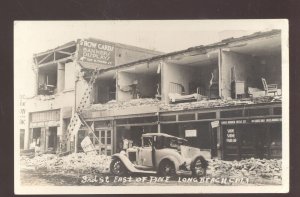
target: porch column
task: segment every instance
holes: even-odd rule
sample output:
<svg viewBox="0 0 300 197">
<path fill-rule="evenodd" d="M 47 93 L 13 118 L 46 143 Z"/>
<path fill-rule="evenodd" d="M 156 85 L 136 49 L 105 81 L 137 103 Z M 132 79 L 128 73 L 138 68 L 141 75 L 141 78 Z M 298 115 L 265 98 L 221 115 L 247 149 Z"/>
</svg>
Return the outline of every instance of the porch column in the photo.
<svg viewBox="0 0 300 197">
<path fill-rule="evenodd" d="M 65 67 L 63 63 L 58 63 L 57 76 L 57 91 L 58 93 L 64 90 L 65 82 Z"/>
</svg>

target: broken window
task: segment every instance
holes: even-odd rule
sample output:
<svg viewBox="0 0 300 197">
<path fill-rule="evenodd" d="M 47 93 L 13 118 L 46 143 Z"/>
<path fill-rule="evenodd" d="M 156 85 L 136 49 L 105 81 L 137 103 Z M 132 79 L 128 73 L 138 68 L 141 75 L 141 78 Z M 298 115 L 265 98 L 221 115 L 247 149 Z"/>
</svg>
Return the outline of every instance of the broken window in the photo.
<svg viewBox="0 0 300 197">
<path fill-rule="evenodd" d="M 39 68 L 38 77 L 38 94 L 41 95 L 52 95 L 56 93 L 57 91 L 57 65 L 55 64 L 53 65 L 47 66 Z"/>
<path fill-rule="evenodd" d="M 94 89 L 95 99 L 94 103 L 99 103 L 103 104 L 108 102 L 111 101 L 116 100 L 116 76 L 115 71 L 111 71 L 111 72 L 102 73 L 98 78 L 94 86 L 95 87 Z"/>
</svg>

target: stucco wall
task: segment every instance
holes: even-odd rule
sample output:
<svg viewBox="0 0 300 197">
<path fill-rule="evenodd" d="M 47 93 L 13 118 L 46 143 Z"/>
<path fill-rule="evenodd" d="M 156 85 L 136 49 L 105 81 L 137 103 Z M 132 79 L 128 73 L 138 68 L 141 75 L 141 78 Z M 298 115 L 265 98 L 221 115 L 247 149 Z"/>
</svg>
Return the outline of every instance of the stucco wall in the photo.
<svg viewBox="0 0 300 197">
<path fill-rule="evenodd" d="M 189 90 L 189 81 L 192 74 L 189 69 L 181 65 L 179 65 L 168 63 L 164 63 L 163 67 L 163 71 L 162 74 L 163 74 L 162 81 L 162 98 L 167 102 L 169 101 L 168 94 L 169 94 L 169 90 L 170 82 L 177 83 L 183 85 L 184 88 L 186 92 L 187 91 Z"/>
<path fill-rule="evenodd" d="M 231 72 L 231 68 L 234 67 L 235 69 L 235 80 L 240 81 L 245 81 L 247 87 L 248 86 L 252 86 L 251 82 L 256 81 L 252 79 L 254 75 L 253 70 L 253 66 L 257 65 L 257 59 L 251 57 L 251 56 L 240 54 L 233 52 L 222 51 L 222 55 L 221 76 L 222 83 L 221 88 L 221 96 L 225 98 L 231 97 L 231 78 L 232 80 Z"/>
<path fill-rule="evenodd" d="M 155 56 L 156 56 L 160 53 L 155 53 L 153 52 L 140 50 L 133 48 L 126 48 L 116 47 L 115 52 L 115 66 L 120 65 L 135 61 L 148 58 Z"/>
</svg>

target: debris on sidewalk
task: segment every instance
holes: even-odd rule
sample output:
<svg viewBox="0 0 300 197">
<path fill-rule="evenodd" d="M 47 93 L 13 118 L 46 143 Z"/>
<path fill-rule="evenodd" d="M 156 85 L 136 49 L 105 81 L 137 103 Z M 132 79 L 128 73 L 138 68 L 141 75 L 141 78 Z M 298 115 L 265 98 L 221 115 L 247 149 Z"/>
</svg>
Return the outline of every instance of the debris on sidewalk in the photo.
<svg viewBox="0 0 300 197">
<path fill-rule="evenodd" d="M 282 174 L 282 160 L 280 159 L 273 159 L 269 160 L 265 159 L 260 159 L 250 158 L 252 159 L 247 159 L 239 161 L 226 161 L 214 159 L 209 161 L 209 165 L 207 170 L 207 174 L 208 176 L 217 177 L 223 176 L 234 177 L 240 177 L 259 178 L 263 178 L 277 180 L 281 180 Z"/>
<path fill-rule="evenodd" d="M 45 154 L 35 157 L 31 159 L 27 157 L 21 157 L 21 165 L 30 166 L 34 167 L 36 169 L 41 169 L 49 171 L 66 173 L 70 172 L 91 173 L 109 173 L 109 167 L 111 160 L 110 156 L 90 154 L 80 153 L 74 153 L 69 155 L 61 157 L 53 154 Z"/>
</svg>

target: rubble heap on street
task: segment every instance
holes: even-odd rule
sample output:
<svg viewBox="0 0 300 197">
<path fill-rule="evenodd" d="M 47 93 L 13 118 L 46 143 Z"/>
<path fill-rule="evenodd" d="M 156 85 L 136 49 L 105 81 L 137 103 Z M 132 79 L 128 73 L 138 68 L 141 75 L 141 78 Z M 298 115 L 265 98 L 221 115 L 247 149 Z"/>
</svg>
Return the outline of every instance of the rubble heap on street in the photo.
<svg viewBox="0 0 300 197">
<path fill-rule="evenodd" d="M 21 165 L 23 164 L 28 167 L 33 167 L 38 170 L 39 169 L 56 172 L 67 173 L 73 172 L 88 173 L 109 173 L 109 166 L 111 159 L 110 157 L 111 156 L 80 153 L 74 153 L 69 155 L 61 157 L 53 154 L 45 154 L 31 158 L 25 156 L 21 157 Z"/>
<path fill-rule="evenodd" d="M 207 171 L 207 175 L 213 177 L 246 177 L 252 179 L 259 178 L 263 178 L 281 181 L 282 175 L 282 160 L 273 159 L 269 160 L 265 159 L 260 159 L 250 158 L 252 159 L 247 159 L 239 161 L 227 161 L 214 159 L 209 161 L 209 163 Z"/>
<path fill-rule="evenodd" d="M 63 157 L 60 157 L 56 155 L 50 154 L 45 154 L 31 158 L 31 159 L 25 156 L 21 157 L 21 165 L 24 165 L 28 167 L 32 167 L 53 172 L 68 173 L 73 173 L 71 172 L 80 173 L 92 173 L 90 174 L 99 173 L 109 173 L 109 167 L 111 160 L 110 156 L 90 154 L 80 153 L 74 153 Z M 282 160 L 273 159 L 269 160 L 265 159 L 258 159 L 252 158 L 239 161 L 227 161 L 215 159 L 209 160 L 209 163 L 207 171 L 207 176 L 212 177 L 235 177 L 239 178 L 244 177 L 252 179 L 258 178 L 262 178 L 276 180 L 281 181 L 282 173 Z"/>
</svg>

